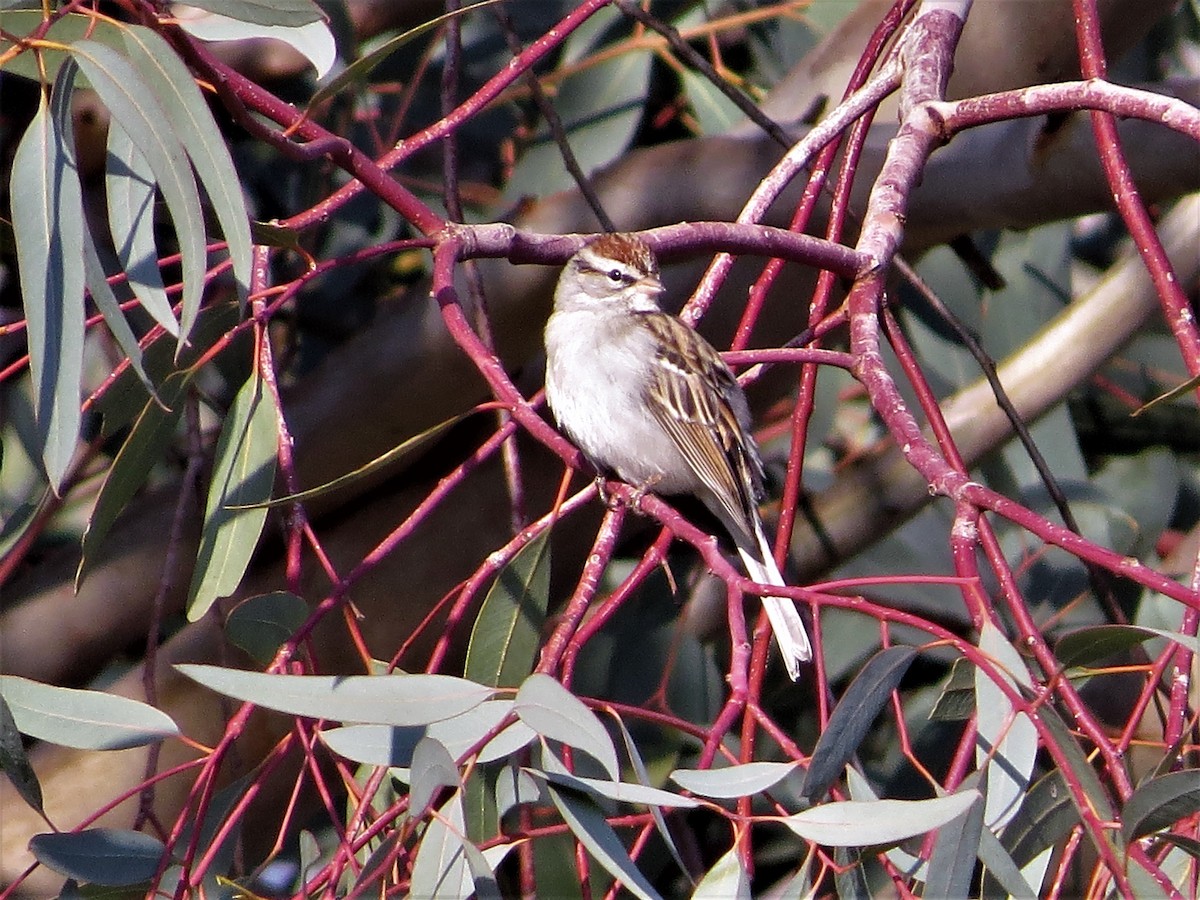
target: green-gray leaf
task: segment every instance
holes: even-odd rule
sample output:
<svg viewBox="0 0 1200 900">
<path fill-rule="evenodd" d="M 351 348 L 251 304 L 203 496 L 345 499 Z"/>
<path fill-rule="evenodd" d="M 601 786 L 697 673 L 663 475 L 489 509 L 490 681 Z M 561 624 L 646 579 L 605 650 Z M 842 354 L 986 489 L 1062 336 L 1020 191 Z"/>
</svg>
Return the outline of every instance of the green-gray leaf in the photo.
<svg viewBox="0 0 1200 900">
<path fill-rule="evenodd" d="M 165 848 L 162 842 L 150 835 L 126 830 L 98 828 L 74 833 L 52 833 L 36 835 L 29 840 L 29 849 L 40 862 L 59 873 L 94 884 L 116 886 L 132 885 L 150 880 L 158 870 Z"/>
<path fill-rule="evenodd" d="M 343 721 L 402 726 L 423 725 L 457 716 L 481 704 L 493 693 L 491 689 L 460 678 L 443 675 L 350 676 L 346 677 L 276 675 L 195 664 L 181 664 L 176 667 L 181 673 L 213 690 L 231 697 L 289 714 Z"/>
<path fill-rule="evenodd" d="M 517 687 L 529 674 L 536 658 L 549 600 L 550 555 L 549 530 L 538 535 L 519 551 L 497 576 L 482 605 L 472 630 L 466 658 L 465 675 L 472 680 L 499 687 Z"/>
<path fill-rule="evenodd" d="M 260 503 L 269 498 L 274 482 L 277 441 L 277 424 L 274 405 L 258 377 L 252 375 L 239 391 L 226 418 L 217 444 L 214 469 L 207 500 L 205 518 L 190 593 L 188 616 L 192 622 L 202 617 L 217 598 L 230 595 L 237 587 L 254 552 L 267 516 L 266 508 L 232 508 Z"/>
<path fill-rule="evenodd" d="M 614 781 L 619 779 L 619 767 L 614 745 L 606 729 L 590 709 L 552 677 L 539 673 L 531 676 L 523 683 L 516 696 L 514 709 L 523 722 L 543 737 L 559 741 L 587 753 L 600 763 Z"/>
<path fill-rule="evenodd" d="M 16 676 L 0 676 L 0 694 L 8 704 L 17 727 L 23 734 L 62 746 L 91 750 L 117 750 L 140 746 L 179 734 L 179 730 L 169 716 L 155 708 L 129 698 L 97 691 L 73 689 L 43 684 Z"/>
<path fill-rule="evenodd" d="M 889 845 L 929 831 L 958 817 L 981 797 L 978 791 L 969 790 L 933 799 L 917 801 L 890 800 L 830 802 L 778 820 L 802 838 L 826 846 L 856 847 Z"/>
<path fill-rule="evenodd" d="M 35 393 L 35 411 L 43 460 L 51 485 L 57 489 L 68 469 L 76 447 L 79 430 L 84 328 L 84 267 L 80 250 L 83 239 L 82 192 L 72 152 L 60 125 L 69 114 L 69 100 L 74 78 L 74 67 L 63 66 L 53 93 L 53 110 L 41 94 L 37 112 L 14 152 L 10 185 L 11 209 L 19 275 L 26 317 L 30 367 Z"/>
<path fill-rule="evenodd" d="M 144 26 L 132 26 L 122 34 L 130 60 L 166 110 L 170 123 L 181 140 L 212 206 L 227 244 L 233 271 L 243 302 L 248 294 L 252 260 L 249 220 L 239 178 L 226 142 L 205 101 L 187 69 L 174 51 L 161 36 Z"/>
<path fill-rule="evenodd" d="M 185 340 L 199 311 L 206 265 L 204 225 L 199 195 L 188 157 L 179 137 L 172 129 L 170 118 L 131 63 L 115 50 L 96 41 L 81 40 L 71 46 L 73 57 L 114 117 L 145 158 L 161 190 L 173 223 L 180 249 L 183 289 L 182 293 L 181 340 Z"/>
</svg>

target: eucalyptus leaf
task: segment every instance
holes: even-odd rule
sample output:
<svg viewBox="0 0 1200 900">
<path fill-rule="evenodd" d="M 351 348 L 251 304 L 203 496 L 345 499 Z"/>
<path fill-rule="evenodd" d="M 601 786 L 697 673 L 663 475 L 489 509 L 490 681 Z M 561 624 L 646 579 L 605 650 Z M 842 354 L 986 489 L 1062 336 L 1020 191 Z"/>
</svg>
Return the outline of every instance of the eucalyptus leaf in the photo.
<svg viewBox="0 0 1200 900">
<path fill-rule="evenodd" d="M 43 799 L 39 781 L 26 753 L 21 735 L 11 711 L 1 692 L 0 694 L 0 771 L 6 775 L 21 798 L 31 807 L 44 816 Z"/>
<path fill-rule="evenodd" d="M 179 136 L 172 128 L 171 119 L 132 64 L 116 50 L 94 40 L 80 40 L 71 45 L 72 56 L 117 121 L 146 160 L 162 193 L 173 224 L 180 250 L 182 277 L 181 341 L 187 337 L 199 311 L 207 260 L 203 218 L 198 190 L 187 155 Z"/>
<path fill-rule="evenodd" d="M 269 497 L 274 483 L 277 446 L 277 419 L 275 407 L 260 378 L 253 374 L 241 387 L 225 419 L 216 448 L 213 474 L 208 494 L 204 522 L 189 594 L 188 617 L 192 622 L 201 618 L 218 598 L 230 595 L 237 587 L 252 557 L 266 520 L 267 510 L 263 508 L 235 508 L 259 503 Z"/>
<path fill-rule="evenodd" d="M 853 757 L 878 715 L 887 704 L 900 681 L 917 654 L 913 647 L 893 646 L 882 650 L 870 659 L 851 683 L 833 711 L 814 749 L 801 793 L 810 799 L 817 799 L 825 794 Z"/>
<path fill-rule="evenodd" d="M 770 762 L 753 762 L 743 764 L 705 770 L 679 769 L 672 772 L 670 777 L 683 788 L 699 795 L 716 799 L 734 799 L 755 795 L 770 789 L 796 770 L 798 763 Z"/>
<path fill-rule="evenodd" d="M 74 66 L 62 66 L 49 105 L 40 93 L 38 109 L 17 146 L 12 163 L 10 186 L 12 220 L 19 276 L 26 317 L 30 372 L 33 380 L 39 449 L 51 486 L 57 490 L 71 465 L 79 435 L 84 328 L 84 266 L 80 250 L 83 240 L 82 192 L 72 149 L 63 131 L 63 123 L 70 120 L 69 101 L 74 81 Z"/>
<path fill-rule="evenodd" d="M 472 629 L 465 666 L 466 677 L 484 684 L 500 687 L 517 687 L 529 674 L 535 662 L 549 602 L 550 581 L 550 532 L 546 529 L 526 544 L 498 574 L 483 603 Z"/>
<path fill-rule="evenodd" d="M 1130 843 L 1140 838 L 1169 827 L 1180 820 L 1188 818 L 1200 810 L 1200 772 L 1190 769 L 1171 773 L 1154 778 L 1138 786 L 1126 803 L 1122 811 L 1122 833 L 1125 840 Z"/>
<path fill-rule="evenodd" d="M 985 822 L 989 828 L 998 829 L 1010 820 L 1019 808 L 1036 760 L 1038 745 L 1037 730 L 1027 715 L 1016 711 L 1005 693 L 983 669 L 975 668 L 977 727 L 976 761 L 980 769 L 986 771 L 987 787 Z M 1012 688 L 1019 684 L 1029 687 L 1033 682 L 1020 656 L 990 621 L 984 623 L 979 640 L 980 650 L 995 661 L 1005 682 Z"/>
<path fill-rule="evenodd" d="M 179 22 L 180 26 L 191 35 L 201 40 L 214 42 L 237 41 L 266 38 L 280 41 L 290 46 L 307 59 L 314 66 L 318 78 L 324 77 L 332 68 L 337 58 L 336 44 L 328 25 L 323 21 L 313 21 L 295 25 L 255 23 L 239 18 L 212 13 L 204 16 L 184 19 Z"/>
<path fill-rule="evenodd" d="M 548 675 L 537 673 L 524 680 L 516 696 L 514 710 L 523 722 L 541 736 L 558 741 L 585 752 L 601 764 L 614 781 L 619 780 L 619 766 L 614 745 L 606 729 L 592 711 L 558 682 Z"/>
<path fill-rule="evenodd" d="M 296 26 L 322 21 L 325 17 L 318 5 L 311 0 L 192 0 L 191 6 L 244 22 L 265 25 Z"/>
<path fill-rule="evenodd" d="M 272 661 L 280 648 L 306 621 L 310 613 L 308 605 L 304 600 L 287 591 L 278 591 L 251 597 L 240 603 L 231 611 L 225 622 L 225 631 L 232 643 L 244 650 L 258 663 L 265 665 Z"/>
<path fill-rule="evenodd" d="M 128 279 L 129 286 L 147 313 L 172 336 L 178 338 L 179 325 L 167 295 L 158 264 L 158 253 L 155 238 L 155 202 L 157 181 L 144 156 L 137 148 L 118 122 L 109 122 L 105 190 L 110 230 L 116 255 Z"/>
<path fill-rule="evenodd" d="M 0 676 L 0 694 L 8 704 L 17 727 L 25 735 L 62 746 L 88 750 L 119 750 L 142 746 L 179 734 L 179 729 L 167 714 L 151 706 L 132 699 L 99 691 L 75 689 L 44 684 L 17 676 Z"/>
<path fill-rule="evenodd" d="M 422 818 L 438 792 L 445 787 L 462 788 L 462 783 L 455 760 L 444 746 L 435 739 L 426 736 L 419 740 L 413 750 L 410 771 L 410 798 L 409 815 L 414 818 Z"/>
<path fill-rule="evenodd" d="M 656 900 L 660 896 L 635 864 L 600 810 L 591 799 L 584 795 L 548 782 L 546 788 L 555 806 L 575 837 L 580 841 L 596 861 L 628 891 L 643 900 Z"/>
<path fill-rule="evenodd" d="M 40 862 L 57 872 L 80 880 L 102 885 L 120 886 L 137 884 L 148 881 L 156 874 L 165 851 L 163 843 L 153 836 L 134 831 L 104 828 L 96 828 L 77 832 L 37 834 L 29 840 L 29 849 Z"/>
<path fill-rule="evenodd" d="M 274 675 L 196 664 L 179 664 L 177 670 L 206 687 L 230 697 L 289 714 L 332 720 L 402 726 L 424 725 L 461 714 L 479 705 L 491 695 L 491 689 L 456 677 L 443 675 L 329 676 Z"/>
<path fill-rule="evenodd" d="M 837 847 L 859 847 L 889 845 L 932 830 L 960 816 L 981 797 L 978 791 L 968 790 L 941 797 L 918 801 L 888 800 L 867 801 L 841 801 L 822 804 L 778 820 L 802 838 L 824 846 Z"/>
<path fill-rule="evenodd" d="M 461 792 L 455 792 L 428 823 L 421 838 L 413 865 L 410 886 L 410 896 L 436 900 L 451 898 L 466 900 L 473 888 L 469 869 L 464 854 L 462 836 L 466 831 Z"/>
<path fill-rule="evenodd" d="M 183 62 L 163 37 L 148 28 L 134 25 L 123 32 L 123 43 L 131 62 L 159 100 L 176 134 L 180 137 L 215 213 L 227 245 L 233 272 L 243 302 L 248 294 L 252 263 L 249 221 L 241 186 L 228 145 L 208 106 Z"/>
<path fill-rule="evenodd" d="M 99 551 L 116 519 L 134 497 L 162 458 L 175 437 L 190 382 L 190 373 L 179 372 L 172 375 L 158 388 L 158 398 L 147 401 L 108 469 L 82 538 L 82 552 L 74 583 L 77 591 L 99 556 Z"/>
<path fill-rule="evenodd" d="M 692 900 L 751 900 L 750 880 L 736 845 L 718 859 L 704 875 L 692 894 Z"/>
</svg>

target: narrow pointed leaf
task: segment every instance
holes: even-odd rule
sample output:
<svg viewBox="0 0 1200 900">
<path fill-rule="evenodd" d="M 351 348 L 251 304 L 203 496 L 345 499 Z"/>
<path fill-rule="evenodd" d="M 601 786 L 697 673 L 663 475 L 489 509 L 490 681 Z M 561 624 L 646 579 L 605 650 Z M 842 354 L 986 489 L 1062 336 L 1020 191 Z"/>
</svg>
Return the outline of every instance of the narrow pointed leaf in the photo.
<svg viewBox="0 0 1200 900">
<path fill-rule="evenodd" d="M 320 87 L 308 102 L 305 111 L 309 113 L 330 97 L 338 93 L 351 84 L 365 81 L 373 70 L 382 62 L 402 47 L 418 37 L 441 26 L 448 21 L 483 7 L 492 5 L 502 0 L 481 0 L 483 1 L 454 9 L 391 38 L 365 55 L 356 60 Z"/>
<path fill-rule="evenodd" d="M 158 264 L 158 253 L 155 237 L 155 203 L 157 182 L 144 156 L 137 148 L 119 123 L 110 121 L 108 133 L 108 158 L 106 170 L 106 195 L 110 231 L 117 257 L 128 278 L 130 287 L 146 312 L 171 335 L 178 338 L 179 325 L 167 295 Z"/>
<path fill-rule="evenodd" d="M 95 41 L 83 40 L 72 45 L 73 57 L 116 120 L 145 158 L 165 199 L 180 247 L 183 289 L 182 295 L 181 340 L 185 340 L 198 314 L 204 281 L 206 254 L 203 217 L 196 183 L 183 145 L 171 126 L 170 118 L 130 62 L 113 49 Z"/>
<path fill-rule="evenodd" d="M 950 897 L 965 897 L 969 896 L 979 850 L 980 836 L 983 826 L 984 802 L 974 802 L 961 816 L 940 827 L 929 861 L 923 896 L 930 899 Z"/>
<path fill-rule="evenodd" d="M 542 753 L 543 770 L 529 770 L 531 775 L 545 779 L 558 785 L 598 799 L 602 798 L 627 803 L 656 805 L 666 808 L 696 808 L 700 804 L 696 800 L 649 786 L 577 776 L 567 770 L 564 764 L 549 749 Z"/>
<path fill-rule="evenodd" d="M 337 58 L 336 44 L 328 25 L 323 21 L 312 21 L 298 25 L 282 25 L 260 24 L 213 13 L 208 15 L 183 19 L 179 23 L 182 28 L 195 37 L 205 41 L 237 41 L 266 38 L 282 41 L 290 46 L 303 56 L 314 66 L 318 78 L 323 78 L 331 69 Z"/>
<path fill-rule="evenodd" d="M 797 768 L 798 763 L 768 762 L 753 762 L 744 764 L 706 770 L 678 769 L 671 773 L 671 779 L 684 788 L 702 796 L 717 799 L 735 799 L 760 793 L 768 790 L 783 780 Z"/>
<path fill-rule="evenodd" d="M 989 829 L 983 828 L 980 834 L 979 858 L 986 868 L 983 896 L 990 897 L 1003 891 L 1016 900 L 1036 900 L 1037 892 L 1032 889 L 1021 870 L 1002 844 Z"/>
<path fill-rule="evenodd" d="M 742 863 L 738 849 L 735 845 L 721 857 L 704 875 L 692 894 L 692 900 L 750 900 L 751 896 L 749 876 Z"/>
<path fill-rule="evenodd" d="M 177 424 L 182 413 L 185 396 L 190 377 L 187 373 L 175 373 L 159 387 L 159 402 L 148 400 L 108 470 L 82 539 L 82 554 L 76 577 L 76 590 L 80 586 L 98 557 L 99 550 L 116 519 L 142 486 L 174 438 Z"/>
<path fill-rule="evenodd" d="M 74 78 L 74 67 L 62 67 L 53 95 L 54 109 L 41 97 L 38 110 L 16 149 L 11 170 L 10 195 L 18 269 L 26 316 L 31 375 L 34 383 L 35 409 L 43 462 L 52 487 L 57 489 L 66 473 L 76 448 L 81 418 L 80 413 L 84 327 L 84 270 L 80 249 L 83 238 L 82 193 L 72 151 L 59 124 L 69 115 L 69 98 Z"/>
<path fill-rule="evenodd" d="M 989 896 L 1000 891 L 1000 886 L 991 884 L 993 879 L 1009 893 L 1016 895 L 1023 884 L 1024 896 L 1033 894 L 1020 871 L 1047 849 L 1056 846 L 1081 819 L 1060 770 L 1053 770 L 1033 784 L 1018 812 L 1004 829 L 999 843 L 986 828 L 982 834 L 979 855 L 988 869 L 983 894 Z"/>
<path fill-rule="evenodd" d="M 625 748 L 638 782 L 644 785 L 650 786 L 650 777 L 634 739 L 622 718 L 617 715 L 613 715 L 622 737 Z M 660 838 L 666 846 L 680 871 L 692 882 L 692 877 L 678 849 L 667 825 L 662 812 L 657 806 L 651 805 L 647 808 L 654 822 Z"/>
<path fill-rule="evenodd" d="M 40 784 L 26 754 L 21 734 L 10 709 L 2 694 L 0 694 L 0 771 L 6 775 L 24 801 L 35 810 L 44 815 L 43 800 Z"/>
<path fill-rule="evenodd" d="M 637 867 L 598 807 L 584 795 L 557 786 L 548 782 L 546 787 L 555 806 L 572 832 L 597 862 L 635 896 L 648 900 L 655 900 L 660 896 Z"/>
<path fill-rule="evenodd" d="M 1140 838 L 1169 827 L 1179 820 L 1187 818 L 1200 810 L 1200 772 L 1193 769 L 1167 774 L 1150 780 L 1138 787 L 1126 803 L 1122 813 L 1122 832 L 1126 841 L 1130 843 Z"/>
<path fill-rule="evenodd" d="M 410 797 L 409 814 L 414 818 L 422 818 L 441 788 L 454 787 L 461 789 L 462 784 L 456 763 L 445 746 L 436 740 L 427 736 L 418 741 L 413 751 L 410 770 Z"/>
<path fill-rule="evenodd" d="M 549 600 L 550 556 L 549 530 L 541 533 L 520 550 L 497 576 L 482 605 L 472 630 L 466 658 L 465 675 L 472 680 L 499 687 L 517 687 L 529 674 L 535 663 Z"/>
<path fill-rule="evenodd" d="M 492 694 L 491 689 L 453 676 L 435 675 L 350 676 L 346 677 L 275 675 L 196 664 L 181 664 L 176 667 L 181 673 L 218 693 L 289 714 L 343 721 L 402 726 L 424 725 L 461 714 L 479 705 Z"/>
<path fill-rule="evenodd" d="M 188 616 L 191 622 L 201 618 L 217 598 L 230 595 L 237 587 L 252 557 L 266 519 L 267 510 L 263 508 L 236 509 L 231 507 L 258 504 L 269 497 L 274 483 L 277 441 L 277 422 L 274 405 L 258 377 L 252 376 L 240 389 L 222 427 L 216 450 L 214 470 L 208 494 L 204 523 L 190 593 Z"/>
<path fill-rule="evenodd" d="M 990 675 L 978 668 L 974 671 L 978 730 L 976 754 L 977 765 L 987 771 L 987 788 L 985 822 L 989 828 L 998 829 L 1010 820 L 1020 807 L 1036 758 L 1038 746 L 1036 728 L 1025 714 L 1016 712 L 1004 691 L 993 682 Z M 1028 687 L 1032 682 L 1024 663 L 1017 652 L 994 625 L 987 621 L 980 632 L 979 649 L 996 662 L 1009 686 L 1023 685 Z"/>
<path fill-rule="evenodd" d="M 138 884 L 150 880 L 158 869 L 166 847 L 157 838 L 140 832 L 103 828 L 97 828 L 74 833 L 37 834 L 29 840 L 29 849 L 40 862 L 61 874 L 98 885 L 119 886 Z"/>
<path fill-rule="evenodd" d="M 439 810 L 437 815 L 428 824 L 422 836 L 413 866 L 410 887 L 410 896 L 437 900 L 444 898 L 465 899 L 470 893 L 472 883 L 460 836 L 466 832 L 461 792 L 456 792 Z"/>
<path fill-rule="evenodd" d="M 141 746 L 179 734 L 179 730 L 169 716 L 155 708 L 132 699 L 98 691 L 73 689 L 44 684 L 16 676 L 0 676 L 0 694 L 8 704 L 17 727 L 23 734 L 62 746 L 91 750 L 118 750 Z"/>
<path fill-rule="evenodd" d="M 101 40 L 114 45 L 120 40 L 119 33 L 124 25 L 112 19 L 76 13 L 59 16 L 44 34 L 45 41 L 68 45 L 85 38 Z M 70 58 L 65 50 L 42 48 L 37 52 L 27 50 L 5 62 L 4 72 L 40 82 L 45 77 L 55 80 L 63 63 Z M 44 16 L 40 4 L 38 9 L 5 10 L 3 14 L 4 36 L 0 36 L 0 53 L 8 52 L 14 45 L 4 38 L 9 35 L 19 38 L 26 37 L 44 24 Z"/>
<path fill-rule="evenodd" d="M 614 781 L 619 780 L 619 767 L 614 745 L 604 726 L 590 709 L 552 677 L 539 673 L 531 676 L 523 683 L 516 697 L 514 709 L 523 722 L 543 737 L 559 741 L 587 753 L 600 763 Z"/>
<path fill-rule="evenodd" d="M 929 715 L 930 720 L 943 721 L 966 721 L 975 713 L 974 669 L 970 662 L 963 657 L 955 659 L 945 685 Z"/>
<path fill-rule="evenodd" d="M 243 302 L 249 291 L 251 263 L 251 246 L 249 220 L 239 178 L 226 142 L 204 99 L 183 62 L 162 37 L 145 26 L 131 26 L 123 34 L 125 47 L 134 66 L 158 99 L 170 118 L 170 123 L 181 140 L 212 206 L 227 244 L 233 271 Z"/>
<path fill-rule="evenodd" d="M 963 814 L 980 796 L 978 791 L 968 790 L 937 798 L 919 801 L 881 800 L 867 802 L 847 801 L 826 803 L 778 820 L 804 839 L 826 846 L 857 847 L 893 844 L 941 826 Z"/>
<path fill-rule="evenodd" d="M 196 0 L 189 5 L 241 21 L 265 25 L 295 26 L 323 20 L 324 16 L 319 7 L 311 0 Z"/>
<path fill-rule="evenodd" d="M 895 646 L 884 649 L 869 660 L 852 682 L 835 708 L 814 749 L 801 793 L 810 799 L 816 799 L 824 795 L 854 756 L 877 716 L 890 699 L 891 695 L 917 654 L 913 647 Z"/>
<path fill-rule="evenodd" d="M 87 288 L 97 308 L 103 316 L 105 323 L 117 344 L 129 361 L 129 365 L 150 394 L 155 395 L 155 388 L 143 366 L 143 354 L 137 338 L 126 320 L 116 295 L 107 281 L 107 277 L 91 235 L 85 230 L 82 246 L 85 276 Z"/>
</svg>

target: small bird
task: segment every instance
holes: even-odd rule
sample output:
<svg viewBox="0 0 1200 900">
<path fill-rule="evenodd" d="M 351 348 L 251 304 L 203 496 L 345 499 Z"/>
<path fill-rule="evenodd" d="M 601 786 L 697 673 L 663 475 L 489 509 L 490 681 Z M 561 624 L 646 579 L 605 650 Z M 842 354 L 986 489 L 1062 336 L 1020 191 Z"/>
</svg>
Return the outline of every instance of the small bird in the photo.
<svg viewBox="0 0 1200 900">
<path fill-rule="evenodd" d="M 660 310 L 657 299 L 663 290 L 656 259 L 648 246 L 635 236 L 620 233 L 603 235 L 582 248 L 566 263 L 557 285 L 554 309 L 545 329 L 547 399 L 557 422 L 599 471 L 610 471 L 636 488 L 699 498 L 727 529 L 751 578 L 762 584 L 784 586 L 784 580 L 775 562 L 756 506 L 761 495 L 763 470 L 756 444 L 749 432 L 750 412 L 740 385 L 715 349 L 683 321 Z M 767 595 L 762 599 L 790 677 L 795 680 L 813 652 L 803 623 L 791 599 Z"/>
</svg>

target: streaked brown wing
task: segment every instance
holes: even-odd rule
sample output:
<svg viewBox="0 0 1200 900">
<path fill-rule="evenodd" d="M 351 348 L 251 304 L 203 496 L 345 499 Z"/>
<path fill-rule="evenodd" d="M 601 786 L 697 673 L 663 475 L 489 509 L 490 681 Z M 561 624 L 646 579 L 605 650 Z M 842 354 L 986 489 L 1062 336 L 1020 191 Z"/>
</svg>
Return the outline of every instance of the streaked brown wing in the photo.
<svg viewBox="0 0 1200 900">
<path fill-rule="evenodd" d="M 740 389 L 728 368 L 710 345 L 681 321 L 664 313 L 645 313 L 646 323 L 658 338 L 659 351 L 648 391 L 647 405 L 703 484 L 709 489 L 732 523 L 737 523 L 745 533 L 739 537 L 753 538 L 757 454 L 746 445 L 748 441 L 730 401 Z M 721 389 L 716 393 L 706 389 L 707 380 Z"/>
</svg>

